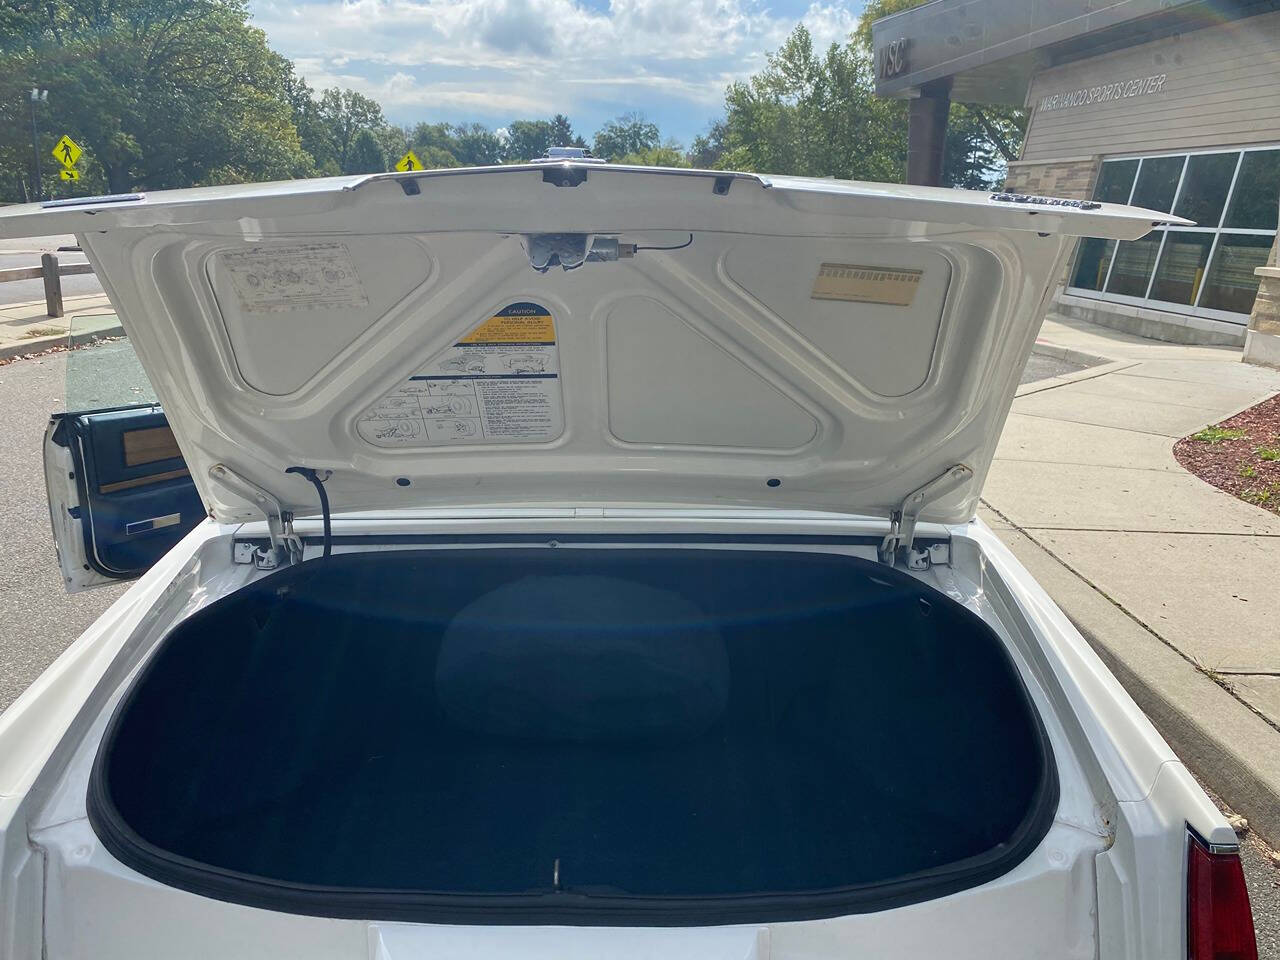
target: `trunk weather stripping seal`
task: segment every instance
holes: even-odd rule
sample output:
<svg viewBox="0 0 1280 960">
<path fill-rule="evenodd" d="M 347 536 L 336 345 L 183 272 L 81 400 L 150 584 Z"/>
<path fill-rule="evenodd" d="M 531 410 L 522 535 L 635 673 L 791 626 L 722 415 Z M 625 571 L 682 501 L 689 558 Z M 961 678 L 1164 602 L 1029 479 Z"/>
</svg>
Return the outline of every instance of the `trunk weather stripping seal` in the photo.
<svg viewBox="0 0 1280 960">
<path fill-rule="evenodd" d="M 1060 797 L 1058 770 L 1047 731 L 1011 653 L 987 623 L 965 609 L 996 642 L 1016 683 L 1039 748 L 1039 778 L 1025 817 L 1008 840 L 979 855 L 908 876 L 877 883 L 781 894 L 742 894 L 715 896 L 638 896 L 622 894 L 586 894 L 562 890 L 536 894 L 463 894 L 394 889 L 359 889 L 304 884 L 245 874 L 196 861 L 160 848 L 136 833 L 120 814 L 110 796 L 107 764 L 127 711 L 159 660 L 153 653 L 119 699 L 98 748 L 90 774 L 86 802 L 89 824 L 110 854 L 125 865 L 162 884 L 221 901 L 284 913 L 337 919 L 470 925 L 564 925 L 669 927 L 810 921 L 885 910 L 944 897 L 998 879 L 1022 862 L 1040 845 L 1055 820 Z M 931 601 L 957 603 L 901 571 L 874 563 L 876 577 L 897 579 L 929 593 Z M 183 623 L 216 617 L 232 593 L 195 613 Z M 275 577 L 298 575 L 322 560 L 281 570 Z M 849 557 L 852 566 L 870 565 L 875 562 Z"/>
</svg>

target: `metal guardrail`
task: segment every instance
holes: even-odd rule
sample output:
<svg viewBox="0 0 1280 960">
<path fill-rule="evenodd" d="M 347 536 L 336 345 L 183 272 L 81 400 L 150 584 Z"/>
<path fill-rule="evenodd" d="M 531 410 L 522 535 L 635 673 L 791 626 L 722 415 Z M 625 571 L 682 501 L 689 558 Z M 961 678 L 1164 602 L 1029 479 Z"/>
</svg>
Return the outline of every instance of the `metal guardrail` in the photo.
<svg viewBox="0 0 1280 960">
<path fill-rule="evenodd" d="M 60 277 L 64 276 L 94 273 L 93 268 L 89 263 L 60 265 L 57 255 L 46 253 L 41 256 L 41 265 L 37 267 L 29 267 L 0 269 L 0 283 L 43 278 L 47 312 L 48 317 L 59 318 L 65 314 Z"/>
</svg>

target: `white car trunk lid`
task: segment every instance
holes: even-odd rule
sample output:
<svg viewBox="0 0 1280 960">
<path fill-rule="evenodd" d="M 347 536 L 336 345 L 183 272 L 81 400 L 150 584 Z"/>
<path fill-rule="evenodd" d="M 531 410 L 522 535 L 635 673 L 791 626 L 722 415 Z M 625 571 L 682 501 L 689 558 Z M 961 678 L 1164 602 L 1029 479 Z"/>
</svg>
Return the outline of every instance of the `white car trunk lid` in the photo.
<svg viewBox="0 0 1280 960">
<path fill-rule="evenodd" d="M 470 504 L 558 502 L 683 503 L 787 507 L 888 516 L 914 491 L 938 481 L 921 500 L 925 518 L 955 523 L 971 516 L 1018 378 L 1064 257 L 1078 235 L 1134 240 L 1167 215 L 1110 205 L 1049 203 L 955 190 L 589 165 L 545 165 L 203 189 L 43 209 L 33 205 L 0 211 L 0 237 L 75 231 L 120 314 L 168 415 L 206 505 L 224 522 L 258 515 L 254 485 L 297 513 L 316 513 L 315 491 L 290 466 L 332 472 L 325 485 L 334 511 Z"/>
</svg>

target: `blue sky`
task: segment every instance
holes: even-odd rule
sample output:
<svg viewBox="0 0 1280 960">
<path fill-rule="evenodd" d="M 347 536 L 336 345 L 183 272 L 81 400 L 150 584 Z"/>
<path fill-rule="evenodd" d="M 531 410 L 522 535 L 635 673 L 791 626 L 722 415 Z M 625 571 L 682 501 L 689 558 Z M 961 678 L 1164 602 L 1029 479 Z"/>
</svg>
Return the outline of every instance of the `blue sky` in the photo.
<svg viewBox="0 0 1280 960">
<path fill-rule="evenodd" d="M 820 45 L 846 38 L 865 0 L 298 0 L 250 0 L 255 23 L 266 31 L 272 47 L 293 59 L 312 87 L 347 86 L 378 99 L 391 122 L 479 121 L 496 128 L 519 118 L 544 118 L 563 111 L 586 138 L 606 120 L 630 110 L 639 110 L 685 145 L 722 111 L 724 86 L 759 69 L 766 51 L 775 49 L 798 21 L 806 22 Z"/>
</svg>

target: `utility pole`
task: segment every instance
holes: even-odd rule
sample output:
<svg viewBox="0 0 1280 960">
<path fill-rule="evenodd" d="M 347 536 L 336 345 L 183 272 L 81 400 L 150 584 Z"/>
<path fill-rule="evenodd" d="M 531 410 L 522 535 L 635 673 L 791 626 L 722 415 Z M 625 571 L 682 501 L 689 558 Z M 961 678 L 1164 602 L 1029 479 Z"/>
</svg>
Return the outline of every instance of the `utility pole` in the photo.
<svg viewBox="0 0 1280 960">
<path fill-rule="evenodd" d="M 36 109 L 38 104 L 47 103 L 48 91 L 33 87 L 30 91 L 30 103 L 33 158 L 33 200 L 37 202 L 43 199 L 43 193 L 39 154 L 37 115 Z"/>
</svg>

